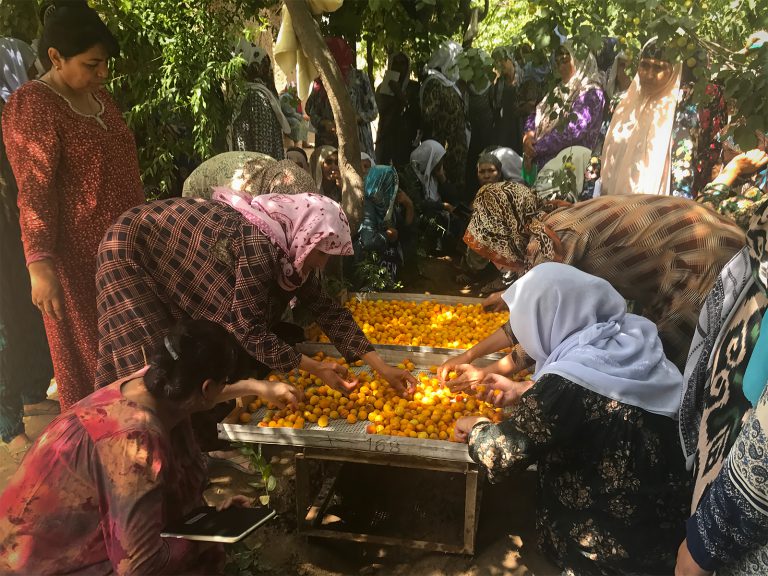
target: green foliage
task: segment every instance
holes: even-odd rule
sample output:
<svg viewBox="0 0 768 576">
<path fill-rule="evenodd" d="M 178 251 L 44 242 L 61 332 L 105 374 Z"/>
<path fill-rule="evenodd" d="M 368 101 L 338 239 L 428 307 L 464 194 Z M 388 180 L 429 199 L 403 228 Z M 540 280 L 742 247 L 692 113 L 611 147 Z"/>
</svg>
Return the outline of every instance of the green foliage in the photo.
<svg viewBox="0 0 768 576">
<path fill-rule="evenodd" d="M 483 92 L 492 83 L 495 78 L 495 74 L 493 68 L 493 62 L 490 56 L 486 51 L 475 48 L 469 48 L 461 53 L 457 59 L 457 65 L 459 69 L 459 78 L 475 89 L 477 93 Z"/>
<path fill-rule="evenodd" d="M 366 291 L 389 292 L 399 290 L 403 288 L 402 282 L 394 280 L 391 273 L 382 263 L 380 258 L 374 251 L 367 255 L 365 259 L 356 266 L 356 283 Z"/>
<path fill-rule="evenodd" d="M 226 547 L 226 563 L 224 569 L 225 576 L 252 576 L 261 572 L 259 564 L 260 557 L 259 552 L 262 545 L 260 542 L 249 543 L 245 540 Z"/>
<path fill-rule="evenodd" d="M 277 487 L 277 479 L 272 473 L 271 466 L 262 455 L 262 449 L 261 444 L 237 443 L 233 446 L 249 459 L 252 468 L 258 471 L 261 478 L 261 482 L 249 482 L 250 487 L 259 489 L 263 488 L 264 492 L 259 498 L 261 505 L 268 506 L 270 499 L 270 493 Z"/>
<path fill-rule="evenodd" d="M 37 12 L 38 6 L 36 0 L 0 0 L 0 37 L 5 36 L 17 38 L 29 43 L 39 35 L 39 21 Z"/>
<path fill-rule="evenodd" d="M 127 114 L 127 121 L 136 136 L 145 186 L 158 195 L 167 194 L 175 184 L 174 165 L 185 158 L 205 158 L 224 150 L 226 129 L 232 114 L 232 105 L 224 96 L 226 90 L 238 87 L 242 82 L 242 59 L 233 53 L 237 40 L 245 34 L 247 19 L 258 17 L 258 11 L 273 0 L 92 0 L 91 5 L 100 12 L 121 44 L 121 58 L 116 61 L 111 86 L 113 94 Z"/>
</svg>

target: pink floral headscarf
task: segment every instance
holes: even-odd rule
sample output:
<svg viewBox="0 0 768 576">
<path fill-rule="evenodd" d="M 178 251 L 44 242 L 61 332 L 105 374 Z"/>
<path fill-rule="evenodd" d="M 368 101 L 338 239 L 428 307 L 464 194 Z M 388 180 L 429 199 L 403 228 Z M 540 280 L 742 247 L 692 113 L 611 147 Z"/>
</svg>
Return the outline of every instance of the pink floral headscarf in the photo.
<svg viewBox="0 0 768 576">
<path fill-rule="evenodd" d="M 308 274 L 302 269 L 306 258 L 315 248 L 327 254 L 346 256 L 354 254 L 348 220 L 340 205 L 329 198 L 318 194 L 308 193 L 290 195 L 272 194 L 254 196 L 224 187 L 215 187 L 212 199 L 226 203 L 237 210 L 268 237 L 286 256 L 280 260 L 281 270 L 278 282 L 283 289 L 290 291 L 296 290 L 307 280 Z"/>
</svg>

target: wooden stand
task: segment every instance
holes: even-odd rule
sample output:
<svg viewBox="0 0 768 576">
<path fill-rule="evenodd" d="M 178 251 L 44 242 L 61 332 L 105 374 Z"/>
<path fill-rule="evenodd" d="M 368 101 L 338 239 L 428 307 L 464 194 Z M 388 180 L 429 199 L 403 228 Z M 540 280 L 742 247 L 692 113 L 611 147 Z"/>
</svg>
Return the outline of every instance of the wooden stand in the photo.
<svg viewBox="0 0 768 576">
<path fill-rule="evenodd" d="M 475 538 L 478 521 L 478 508 L 481 493 L 478 489 L 478 470 L 476 465 L 468 462 L 447 461 L 384 453 L 306 447 L 296 457 L 296 483 L 297 529 L 299 533 L 310 536 L 386 545 L 403 546 L 423 550 L 465 554 L 474 554 Z M 309 465 L 312 460 L 317 461 L 364 464 L 431 471 L 464 475 L 463 532 L 463 541 L 444 542 L 412 539 L 402 536 L 389 536 L 341 531 L 322 527 L 322 519 L 334 493 L 336 476 L 327 478 L 315 499 L 311 503 Z"/>
</svg>

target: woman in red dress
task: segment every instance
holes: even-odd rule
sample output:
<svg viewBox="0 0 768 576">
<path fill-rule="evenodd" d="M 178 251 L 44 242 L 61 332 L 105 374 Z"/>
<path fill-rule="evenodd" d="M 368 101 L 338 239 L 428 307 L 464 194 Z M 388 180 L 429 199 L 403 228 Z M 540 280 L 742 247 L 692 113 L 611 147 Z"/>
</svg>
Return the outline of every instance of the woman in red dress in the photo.
<svg viewBox="0 0 768 576">
<path fill-rule="evenodd" d="M 7 154 L 18 183 L 18 201 L 23 242 L 32 288 L 32 301 L 43 313 L 62 407 L 67 408 L 93 391 L 98 338 L 97 333 L 95 271 L 98 246 L 104 233 L 122 212 L 144 201 L 135 142 L 116 105 L 103 88 L 108 76 L 108 59 L 119 52 L 117 42 L 96 13 L 85 5 L 59 6 L 53 13 L 47 14 L 39 47 L 40 57 L 51 69 L 38 80 L 27 83 L 13 94 L 3 112 L 3 132 L 6 139 Z"/>
</svg>

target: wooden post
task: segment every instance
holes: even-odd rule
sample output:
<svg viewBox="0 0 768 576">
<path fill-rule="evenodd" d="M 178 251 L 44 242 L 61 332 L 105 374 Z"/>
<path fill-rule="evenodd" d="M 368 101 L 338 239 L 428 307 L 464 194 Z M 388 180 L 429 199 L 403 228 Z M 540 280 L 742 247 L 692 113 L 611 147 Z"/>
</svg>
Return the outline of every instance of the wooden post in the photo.
<svg viewBox="0 0 768 576">
<path fill-rule="evenodd" d="M 339 163 L 342 180 L 342 206 L 348 218 L 352 234 L 355 235 L 362 220 L 364 186 L 362 176 L 360 148 L 357 126 L 357 114 L 353 107 L 340 71 L 322 36 L 318 25 L 308 8 L 306 0 L 284 0 L 291 17 L 296 35 L 303 51 L 318 71 L 328 94 L 336 124 L 339 143 Z"/>
</svg>

